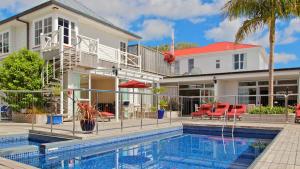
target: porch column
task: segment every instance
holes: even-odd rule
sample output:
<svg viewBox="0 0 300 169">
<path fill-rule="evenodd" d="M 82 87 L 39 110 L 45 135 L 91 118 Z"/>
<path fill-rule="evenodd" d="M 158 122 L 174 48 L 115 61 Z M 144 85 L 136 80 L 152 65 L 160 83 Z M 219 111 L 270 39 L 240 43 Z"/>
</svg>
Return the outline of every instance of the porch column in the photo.
<svg viewBox="0 0 300 169">
<path fill-rule="evenodd" d="M 115 93 L 115 117 L 116 121 L 119 121 L 119 93 Z M 117 77 L 115 77 L 115 90 L 116 92 L 119 91 L 119 78 Z"/>
<path fill-rule="evenodd" d="M 215 82 L 217 83 L 214 83 L 214 100 L 218 100 L 219 92 L 218 87 L 219 89 L 219 82 Z"/>
</svg>

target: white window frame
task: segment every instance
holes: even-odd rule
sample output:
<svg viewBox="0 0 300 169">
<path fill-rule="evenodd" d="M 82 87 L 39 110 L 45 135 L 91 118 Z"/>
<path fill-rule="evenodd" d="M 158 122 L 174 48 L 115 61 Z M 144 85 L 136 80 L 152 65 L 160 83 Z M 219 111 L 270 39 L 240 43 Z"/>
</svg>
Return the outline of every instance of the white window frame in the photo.
<svg viewBox="0 0 300 169">
<path fill-rule="evenodd" d="M 53 32 L 54 30 L 54 19 L 53 15 L 48 15 L 41 17 L 37 19 L 33 20 L 32 25 L 32 30 L 33 40 L 32 45 L 33 43 L 33 48 L 40 47 L 41 40 L 40 37 L 41 33 L 45 34 L 45 19 L 47 19 L 51 18 L 51 31 L 49 32 L 47 32 L 47 34 Z M 38 22 L 42 22 L 41 31 L 36 37 L 35 30 L 36 32 L 35 24 Z M 35 38 L 39 38 L 39 44 L 36 44 L 35 40 L 37 39 Z M 47 29 L 48 29 L 50 25 L 47 25 Z"/>
<path fill-rule="evenodd" d="M 68 39 L 69 43 L 68 44 L 64 43 L 65 46 L 71 46 L 72 44 L 72 33 L 71 24 L 74 23 L 75 28 L 74 26 L 75 35 L 78 35 L 78 24 L 77 20 L 74 20 L 74 18 L 71 18 L 67 16 L 59 14 L 57 14 L 53 16 L 54 20 L 53 18 L 54 31 L 58 30 L 59 25 L 58 20 L 59 22 L 59 18 L 66 20 L 70 21 L 69 22 L 69 27 L 68 29 L 69 33 L 68 31 L 69 35 L 69 41 Z"/>
<path fill-rule="evenodd" d="M 0 31 L 1 38 L 0 40 L 2 44 L 1 45 L 1 49 L 0 56 L 9 54 L 11 51 L 11 42 L 10 44 L 11 40 L 11 32 L 10 30 L 6 30 L 1 32 Z M 4 34 L 5 34 L 8 33 L 8 43 L 7 41 L 8 46 L 6 47 L 8 47 L 8 51 L 4 53 L 4 44 L 3 46 L 4 38 Z"/>
<path fill-rule="evenodd" d="M 189 58 L 188 61 L 188 73 L 191 73 L 192 71 L 195 67 L 195 62 L 194 58 Z M 190 60 L 193 60 L 193 65 L 191 69 L 190 68 Z"/>
<path fill-rule="evenodd" d="M 247 65 L 245 64 L 247 64 L 247 60 L 246 55 L 245 53 L 240 53 L 238 54 L 234 54 L 233 57 L 233 69 L 237 71 L 240 70 L 245 70 Z M 238 60 L 236 62 L 235 57 L 238 56 Z M 238 64 L 238 68 L 235 67 L 236 64 Z M 243 55 L 243 60 L 241 60 L 241 59 Z"/>
<path fill-rule="evenodd" d="M 174 63 L 174 73 L 176 74 L 180 74 L 180 64 L 179 60 L 176 60 Z"/>
</svg>

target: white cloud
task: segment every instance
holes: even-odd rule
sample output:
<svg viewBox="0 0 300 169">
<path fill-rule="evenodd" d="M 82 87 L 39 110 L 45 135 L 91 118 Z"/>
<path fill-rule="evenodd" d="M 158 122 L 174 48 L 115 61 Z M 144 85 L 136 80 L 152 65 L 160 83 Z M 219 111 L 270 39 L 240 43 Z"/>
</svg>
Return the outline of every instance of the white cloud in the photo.
<svg viewBox="0 0 300 169">
<path fill-rule="evenodd" d="M 148 20 L 144 20 L 144 21 L 141 27 L 141 31 L 135 33 L 142 36 L 144 41 L 153 40 L 158 40 L 166 37 L 170 37 L 173 27 L 173 23 L 170 22 L 157 19 L 150 19 Z"/>
<path fill-rule="evenodd" d="M 227 18 L 220 23 L 219 24 L 218 26 L 206 31 L 205 33 L 205 37 L 208 39 L 210 39 L 216 41 L 234 41 L 235 37 L 235 35 L 241 25 L 242 21 L 239 19 L 231 21 L 230 22 Z"/>
<path fill-rule="evenodd" d="M 190 22 L 194 24 L 198 24 L 206 21 L 206 19 L 204 18 L 198 17 L 200 18 L 193 18 L 189 19 Z"/>
<path fill-rule="evenodd" d="M 297 36 L 296 38 L 295 35 L 296 33 L 300 33 L 300 19 L 298 18 L 293 18 L 295 19 L 291 19 L 289 23 L 288 27 L 285 28 L 282 33 L 282 37 L 279 42 L 281 44 L 287 44 L 292 43 L 298 40 Z"/>
<path fill-rule="evenodd" d="M 216 41 L 235 41 L 235 36 L 238 30 L 242 25 L 243 21 L 243 19 L 239 18 L 235 20 L 230 21 L 226 17 L 226 19 L 219 23 L 219 25 L 209 30 L 205 31 L 205 38 L 208 39 Z M 258 30 L 244 39 L 243 43 L 247 43 L 251 44 L 260 45 L 264 47 L 269 47 L 269 37 L 268 33 L 267 28 L 265 25 L 261 30 Z M 276 36 L 279 36 L 278 32 L 276 32 Z"/>
<path fill-rule="evenodd" d="M 297 56 L 293 54 L 283 53 L 275 53 L 274 58 L 274 62 L 277 63 L 281 63 L 286 64 L 291 62 L 294 61 L 298 60 Z"/>
<path fill-rule="evenodd" d="M 100 15 L 112 21 L 113 23 L 126 28 L 130 28 L 130 24 L 138 19 L 142 17 L 153 17 L 157 19 L 177 20 L 184 19 L 193 20 L 198 19 L 200 22 L 199 18 L 207 16 L 215 15 L 220 13 L 220 10 L 225 3 L 225 0 L 213 0 L 210 2 L 202 2 L 205 0 L 110 0 L 108 4 L 106 0 L 97 0 L 91 1 L 80 1 L 95 11 Z"/>
</svg>

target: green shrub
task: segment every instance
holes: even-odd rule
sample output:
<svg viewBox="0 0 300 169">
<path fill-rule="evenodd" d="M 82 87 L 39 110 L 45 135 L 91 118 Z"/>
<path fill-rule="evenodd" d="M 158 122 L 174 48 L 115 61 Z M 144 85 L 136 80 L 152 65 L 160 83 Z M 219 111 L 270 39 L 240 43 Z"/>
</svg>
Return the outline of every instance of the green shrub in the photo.
<svg viewBox="0 0 300 169">
<path fill-rule="evenodd" d="M 276 106 L 274 107 L 266 106 L 262 106 L 260 107 L 256 107 L 248 112 L 250 113 L 248 114 L 285 114 L 286 112 L 286 108 L 284 107 L 280 107 Z M 291 113 L 293 113 L 294 110 L 292 108 L 288 108 L 288 112 Z"/>
</svg>

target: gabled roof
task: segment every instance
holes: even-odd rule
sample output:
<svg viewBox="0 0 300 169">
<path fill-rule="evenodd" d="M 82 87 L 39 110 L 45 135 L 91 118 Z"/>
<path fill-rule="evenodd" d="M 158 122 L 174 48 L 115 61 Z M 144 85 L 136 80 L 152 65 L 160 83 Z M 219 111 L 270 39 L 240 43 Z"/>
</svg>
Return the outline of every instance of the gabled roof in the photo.
<svg viewBox="0 0 300 169">
<path fill-rule="evenodd" d="M 216 42 L 218 43 L 208 44 L 210 45 L 200 47 L 192 48 L 177 50 L 175 50 L 175 56 L 184 56 L 196 54 L 202 54 L 209 53 L 226 51 L 230 50 L 234 50 L 250 48 L 261 47 L 257 45 L 245 44 L 237 44 L 233 42 Z"/>
<path fill-rule="evenodd" d="M 48 6 L 52 5 L 56 5 L 66 9 L 83 16 L 88 18 L 105 25 L 117 30 L 134 37 L 140 39 L 141 39 L 141 37 L 128 31 L 121 28 L 113 24 L 107 20 L 97 14 L 89 8 L 84 5 L 76 0 L 50 0 L 48 1 L 43 3 L 27 10 L 8 18 L 4 20 L 0 21 L 0 25 L 18 18 L 31 13 Z"/>
</svg>

